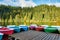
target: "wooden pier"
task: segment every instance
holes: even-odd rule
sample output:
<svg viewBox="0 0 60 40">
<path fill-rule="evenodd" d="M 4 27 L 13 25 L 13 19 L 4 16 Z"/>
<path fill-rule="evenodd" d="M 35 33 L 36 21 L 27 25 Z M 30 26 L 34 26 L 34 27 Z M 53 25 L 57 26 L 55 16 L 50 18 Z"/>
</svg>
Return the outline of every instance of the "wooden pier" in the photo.
<svg viewBox="0 0 60 40">
<path fill-rule="evenodd" d="M 39 31 L 30 30 L 28 31 L 22 32 L 13 34 L 13 35 L 10 36 L 15 37 L 15 40 L 18 40 L 16 39 L 21 40 L 60 40 L 60 34 L 50 33 L 43 32 Z"/>
</svg>

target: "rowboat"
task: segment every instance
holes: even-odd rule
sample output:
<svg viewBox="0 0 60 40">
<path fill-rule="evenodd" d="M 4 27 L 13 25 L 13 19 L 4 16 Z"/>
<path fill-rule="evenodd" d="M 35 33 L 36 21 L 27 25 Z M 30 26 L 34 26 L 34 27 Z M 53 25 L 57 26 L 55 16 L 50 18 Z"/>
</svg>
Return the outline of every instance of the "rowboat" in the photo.
<svg viewBox="0 0 60 40">
<path fill-rule="evenodd" d="M 38 26 L 37 28 L 36 26 L 36 31 L 43 31 L 44 29 L 44 27 L 42 26 Z"/>
<path fill-rule="evenodd" d="M 31 30 L 35 30 L 36 27 L 39 27 L 35 24 L 31 24 L 30 27 Z"/>
<path fill-rule="evenodd" d="M 0 33 L 1 33 L 5 34 L 10 35 L 14 33 L 14 30 L 13 29 L 9 29 L 5 27 L 1 28 L 0 29 Z"/>
<path fill-rule="evenodd" d="M 0 40 L 2 40 L 4 34 L 2 33 L 0 33 Z"/>
<path fill-rule="evenodd" d="M 21 30 L 22 29 L 17 26 L 13 25 L 9 25 L 8 27 L 7 25 L 7 28 L 14 29 L 14 32 L 18 32 L 17 33 L 21 31 Z"/>
<path fill-rule="evenodd" d="M 23 29 L 21 30 L 24 31 L 28 31 L 28 26 L 26 25 L 19 25 L 19 28 Z"/>
<path fill-rule="evenodd" d="M 44 29 L 45 32 L 56 33 L 57 32 L 57 28 L 55 27 L 48 27 Z"/>
</svg>

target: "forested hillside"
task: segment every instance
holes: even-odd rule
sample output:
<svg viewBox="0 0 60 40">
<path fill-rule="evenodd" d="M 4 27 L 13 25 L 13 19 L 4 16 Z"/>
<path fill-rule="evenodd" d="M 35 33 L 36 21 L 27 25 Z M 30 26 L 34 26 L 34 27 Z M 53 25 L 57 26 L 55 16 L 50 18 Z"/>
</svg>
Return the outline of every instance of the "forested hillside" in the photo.
<svg viewBox="0 0 60 40">
<path fill-rule="evenodd" d="M 26 7 L 23 8 L 19 7 L 14 7 L 10 6 L 0 5 L 0 25 L 6 25 L 4 26 L 9 25 L 15 25 L 13 24 L 18 25 L 22 24 L 29 25 L 33 23 L 37 24 L 38 25 L 44 24 L 53 25 L 60 25 L 60 7 L 57 7 L 53 5 L 53 6 L 44 5 L 40 5 L 35 7 L 30 7 L 32 8 Z"/>
</svg>

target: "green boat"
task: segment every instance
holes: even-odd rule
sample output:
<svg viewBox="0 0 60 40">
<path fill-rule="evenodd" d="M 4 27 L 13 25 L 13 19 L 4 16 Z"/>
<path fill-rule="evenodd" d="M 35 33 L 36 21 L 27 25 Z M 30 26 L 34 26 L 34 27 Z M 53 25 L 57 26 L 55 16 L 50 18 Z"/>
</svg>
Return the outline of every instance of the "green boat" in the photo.
<svg viewBox="0 0 60 40">
<path fill-rule="evenodd" d="M 55 27 L 48 27 L 43 30 L 46 32 L 54 33 L 57 32 L 57 28 Z"/>
</svg>

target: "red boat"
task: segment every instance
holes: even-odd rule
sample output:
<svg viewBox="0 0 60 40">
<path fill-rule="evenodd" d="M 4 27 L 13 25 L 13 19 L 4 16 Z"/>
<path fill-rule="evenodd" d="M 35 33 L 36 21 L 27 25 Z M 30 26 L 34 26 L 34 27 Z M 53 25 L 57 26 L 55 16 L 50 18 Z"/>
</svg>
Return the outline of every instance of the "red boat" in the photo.
<svg viewBox="0 0 60 40">
<path fill-rule="evenodd" d="M 10 35 L 14 33 L 14 30 L 13 29 L 9 29 L 5 27 L 1 28 L 0 29 L 0 33 L 1 33 L 5 34 Z"/>
<path fill-rule="evenodd" d="M 2 27 L 4 28 L 0 28 L 0 33 L 3 33 L 4 34 L 3 39 L 4 40 L 8 40 L 9 37 L 8 36 L 14 33 L 14 30 L 12 29 L 8 29 L 10 28 Z"/>
<path fill-rule="evenodd" d="M 38 28 L 37 26 L 35 30 L 38 31 L 43 31 L 44 29 L 44 27 L 43 26 L 39 26 Z"/>
</svg>

